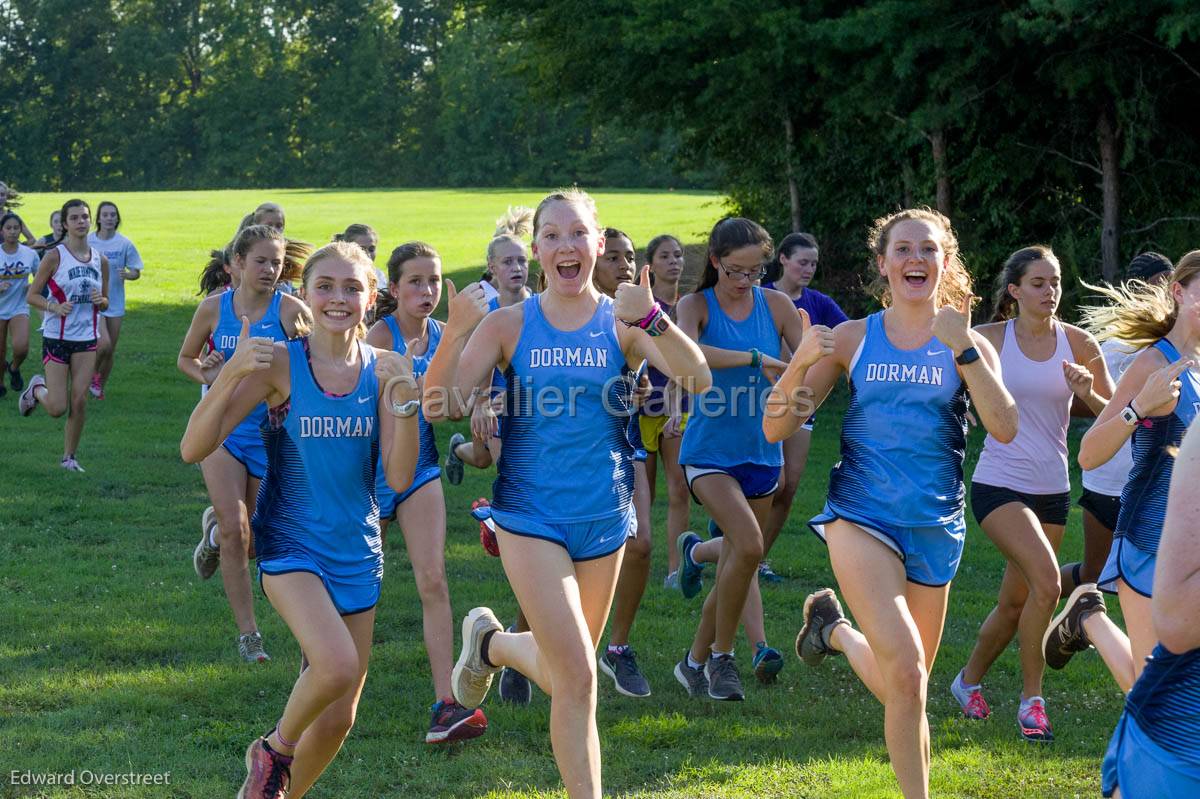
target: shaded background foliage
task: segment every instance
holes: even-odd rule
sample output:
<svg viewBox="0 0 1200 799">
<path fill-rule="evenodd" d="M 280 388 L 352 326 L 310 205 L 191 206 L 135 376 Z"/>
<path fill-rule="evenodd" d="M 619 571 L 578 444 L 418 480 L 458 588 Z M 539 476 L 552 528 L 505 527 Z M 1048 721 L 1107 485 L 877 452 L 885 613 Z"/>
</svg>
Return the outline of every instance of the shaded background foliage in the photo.
<svg viewBox="0 0 1200 799">
<path fill-rule="evenodd" d="M 809 229 L 823 242 L 824 284 L 861 312 L 870 302 L 854 292 L 866 275 L 862 241 L 869 220 L 896 207 L 927 203 L 951 214 L 982 292 L 1008 252 L 1036 240 L 1051 243 L 1064 259 L 1071 303 L 1080 297 L 1075 278 L 1114 280 L 1131 254 L 1151 247 L 1175 258 L 1200 243 L 1200 47 L 1200 7 L 1188 0 L 859 0 L 474 0 L 395 2 L 367 0 L 0 0 L 0 95 L 6 122 L 0 141 L 0 176 L 23 190 L 302 186 L 529 186 L 577 182 L 584 186 L 715 187 L 726 193 L 731 211 L 755 217 L 779 237 L 789 229 Z"/>
</svg>

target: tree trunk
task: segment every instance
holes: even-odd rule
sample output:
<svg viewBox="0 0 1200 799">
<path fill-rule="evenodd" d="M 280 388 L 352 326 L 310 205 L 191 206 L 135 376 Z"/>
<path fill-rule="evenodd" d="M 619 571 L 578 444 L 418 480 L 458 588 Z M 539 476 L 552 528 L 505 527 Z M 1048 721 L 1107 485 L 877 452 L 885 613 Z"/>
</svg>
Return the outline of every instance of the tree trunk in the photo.
<svg viewBox="0 0 1200 799">
<path fill-rule="evenodd" d="M 1101 165 L 1103 202 L 1101 240 L 1102 274 L 1106 282 L 1115 283 L 1120 272 L 1119 227 L 1120 218 L 1118 144 L 1109 110 L 1105 109 L 1100 114 L 1097 126 L 1097 134 Z"/>
<path fill-rule="evenodd" d="M 791 214 L 791 232 L 801 232 L 800 194 L 794 168 L 794 126 L 789 112 L 785 109 L 783 116 L 783 123 L 785 131 L 786 148 L 785 153 L 786 175 L 788 183 Z"/>
<path fill-rule="evenodd" d="M 943 214 L 949 217 L 951 213 L 951 188 L 948 170 L 947 148 L 944 130 L 939 127 L 931 132 L 928 137 L 931 144 L 932 154 L 935 169 L 936 185 L 936 199 L 937 209 Z"/>
</svg>

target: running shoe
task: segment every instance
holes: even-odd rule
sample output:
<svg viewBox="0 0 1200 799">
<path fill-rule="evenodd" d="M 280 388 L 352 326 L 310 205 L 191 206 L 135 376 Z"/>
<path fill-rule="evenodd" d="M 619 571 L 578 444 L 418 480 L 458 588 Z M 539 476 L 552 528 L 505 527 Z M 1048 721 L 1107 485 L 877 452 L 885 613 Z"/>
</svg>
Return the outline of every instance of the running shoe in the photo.
<svg viewBox="0 0 1200 799">
<path fill-rule="evenodd" d="M 611 678 L 617 691 L 622 695 L 638 698 L 651 696 L 651 690 L 645 677 L 638 667 L 635 654 L 631 647 L 627 646 L 617 652 L 607 649 L 602 653 L 598 661 L 599 670 Z"/>
<path fill-rule="evenodd" d="M 759 581 L 773 584 L 777 584 L 783 582 L 783 577 L 773 571 L 768 561 L 765 560 L 759 563 L 758 572 Z"/>
<path fill-rule="evenodd" d="M 210 579 L 219 566 L 220 558 L 220 551 L 219 546 L 214 546 L 210 543 L 211 533 L 218 527 L 213 506 L 208 506 L 203 513 L 201 523 L 202 537 L 193 554 L 193 566 L 198 576 L 203 580 Z"/>
<path fill-rule="evenodd" d="M 89 392 L 92 397 L 98 400 L 104 400 L 104 391 L 98 374 L 93 374 L 89 388 Z"/>
<path fill-rule="evenodd" d="M 803 611 L 804 624 L 797 637 L 795 646 L 798 656 L 807 664 L 811 666 L 819 665 L 825 657 L 837 655 L 841 653 L 832 647 L 829 639 L 833 626 L 840 624 L 848 624 L 833 590 L 826 588 L 809 595 L 805 601 Z"/>
<path fill-rule="evenodd" d="M 664 589 L 671 590 L 679 590 L 679 572 L 677 570 L 669 572 L 665 577 L 663 583 Z"/>
<path fill-rule="evenodd" d="M 261 632 L 256 631 L 252 633 L 241 634 L 238 639 L 238 651 L 243 660 L 247 662 L 257 663 L 268 662 L 270 658 L 263 648 Z"/>
<path fill-rule="evenodd" d="M 716 538 L 723 537 L 723 531 L 715 521 L 710 518 L 708 525 L 708 531 L 710 538 Z"/>
<path fill-rule="evenodd" d="M 250 744 L 246 752 L 245 761 L 248 774 L 237 795 L 237 799 L 285 799 L 290 785 L 290 767 L 294 758 L 278 754 L 270 749 L 264 738 L 259 738 Z"/>
<path fill-rule="evenodd" d="M 425 743 L 442 743 L 467 740 L 481 736 L 487 730 L 487 719 L 481 709 L 469 710 L 451 699 L 440 700 L 433 705 L 431 723 L 425 738 Z"/>
<path fill-rule="evenodd" d="M 73 456 L 64 456 L 62 459 L 60 464 L 62 468 L 74 472 L 83 473 L 86 471 Z"/>
<path fill-rule="evenodd" d="M 45 379 L 40 375 L 35 375 L 29 382 L 19 399 L 18 408 L 21 415 L 26 417 L 30 415 L 38 403 L 35 392 L 37 388 L 45 386 Z"/>
<path fill-rule="evenodd" d="M 454 485 L 460 485 L 464 476 L 464 462 L 456 455 L 455 450 L 458 445 L 465 443 L 466 439 L 462 434 L 456 432 L 451 437 L 449 441 L 448 452 L 444 462 L 445 473 L 448 481 Z"/>
<path fill-rule="evenodd" d="M 703 584 L 702 577 L 703 564 L 696 564 L 691 557 L 691 553 L 695 546 L 702 542 L 700 537 L 694 533 L 689 531 L 681 535 L 676 542 L 680 555 L 679 584 L 680 590 L 685 598 L 692 598 L 700 592 Z"/>
<path fill-rule="evenodd" d="M 1092 646 L 1083 627 L 1084 619 L 1092 613 L 1098 612 L 1105 613 L 1106 609 L 1103 596 L 1094 583 L 1085 583 L 1076 588 L 1068 598 L 1062 611 L 1053 618 L 1043 638 L 1043 653 L 1047 665 L 1057 670 L 1063 669 L 1075 653 L 1083 651 Z"/>
<path fill-rule="evenodd" d="M 488 633 L 500 632 L 504 629 L 492 611 L 485 607 L 478 607 L 471 610 L 464 619 L 462 625 L 462 650 L 452 672 L 452 688 L 455 700 L 464 707 L 478 707 L 486 697 L 494 675 L 500 669 L 484 662 L 482 655 L 483 642 Z"/>
<path fill-rule="evenodd" d="M 711 655 L 703 668 L 708 682 L 708 696 L 713 699 L 723 701 L 743 701 L 744 694 L 736 663 L 735 658 L 731 655 Z"/>
<path fill-rule="evenodd" d="M 784 665 L 783 655 L 776 649 L 766 646 L 764 642 L 759 642 L 756 646 L 756 651 L 752 661 L 754 673 L 759 682 L 763 684 L 773 684 Z"/>
<path fill-rule="evenodd" d="M 9 367 L 7 370 L 11 387 L 15 391 L 21 391 L 24 387 L 24 381 L 19 369 L 17 368 Z"/>
<path fill-rule="evenodd" d="M 1027 742 L 1040 743 L 1047 743 L 1052 742 L 1054 738 L 1048 718 L 1045 712 L 1044 701 L 1041 697 L 1033 697 L 1022 705 L 1018 713 L 1017 720 L 1022 738 Z"/>
<path fill-rule="evenodd" d="M 974 720 L 986 720 L 990 715 L 991 711 L 983 696 L 979 685 L 969 686 L 963 682 L 963 671 L 960 671 L 951 684 L 950 691 L 959 704 L 966 718 Z"/>
<path fill-rule="evenodd" d="M 517 705 L 527 705 L 531 701 L 532 687 L 530 680 L 524 674 L 513 668 L 506 667 L 502 669 L 498 683 L 498 692 L 501 700 Z"/>
<path fill-rule="evenodd" d="M 493 557 L 499 557 L 500 553 L 489 501 L 485 498 L 479 498 L 472 502 L 471 514 L 479 523 L 480 544 L 486 552 Z"/>
<path fill-rule="evenodd" d="M 708 679 L 703 665 L 693 668 L 688 664 L 688 657 L 685 652 L 685 657 L 677 663 L 674 669 L 674 674 L 678 682 L 687 690 L 690 697 L 700 697 L 708 694 Z"/>
</svg>

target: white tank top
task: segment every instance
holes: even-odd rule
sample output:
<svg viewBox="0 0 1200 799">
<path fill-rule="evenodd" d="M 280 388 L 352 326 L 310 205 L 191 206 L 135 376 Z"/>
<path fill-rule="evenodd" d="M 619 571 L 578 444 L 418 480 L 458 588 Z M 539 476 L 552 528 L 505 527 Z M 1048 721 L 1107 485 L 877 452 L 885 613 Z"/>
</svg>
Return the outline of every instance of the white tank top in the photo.
<svg viewBox="0 0 1200 799">
<path fill-rule="evenodd" d="M 63 243 L 56 247 L 59 254 L 59 266 L 47 283 L 51 298 L 57 303 L 72 302 L 73 308 L 65 317 L 50 313 L 45 314 L 42 327 L 43 337 L 70 341 L 88 341 L 98 338 L 97 320 L 99 313 L 91 298 L 93 291 L 102 290 L 101 257 L 98 251 L 89 247 L 89 259 L 86 263 L 78 260 Z"/>
<path fill-rule="evenodd" d="M 1109 496 L 1120 497 L 1133 466 L 1130 437 L 1109 461 L 1094 469 L 1082 472 L 1082 483 L 1084 488 L 1090 491 Z M 1116 383 L 1142 350 L 1119 340 L 1110 339 L 1101 343 L 1101 351 L 1112 379 Z"/>
<path fill-rule="evenodd" d="M 972 480 L 976 482 L 1031 494 L 1055 494 L 1070 491 L 1067 457 L 1067 431 L 1073 394 L 1063 374 L 1062 361 L 1075 362 L 1065 329 L 1061 323 L 1054 322 L 1057 343 L 1054 354 L 1047 361 L 1034 361 L 1024 355 L 1015 337 L 1014 319 L 1006 323 L 1000 358 L 1003 383 L 1015 400 L 1019 414 L 1018 433 L 1010 444 L 1002 444 L 988 434 Z"/>
</svg>

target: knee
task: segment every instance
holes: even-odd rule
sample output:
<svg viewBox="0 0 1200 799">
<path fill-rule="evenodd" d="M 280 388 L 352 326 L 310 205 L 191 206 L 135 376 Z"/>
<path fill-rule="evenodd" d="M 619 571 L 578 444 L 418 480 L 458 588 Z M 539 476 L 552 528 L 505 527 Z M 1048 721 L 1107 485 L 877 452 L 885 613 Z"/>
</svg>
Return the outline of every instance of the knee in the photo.
<svg viewBox="0 0 1200 799">
<path fill-rule="evenodd" d="M 928 677 L 927 670 L 922 658 L 918 656 L 909 656 L 903 660 L 889 665 L 884 669 L 888 691 L 888 700 L 907 704 L 924 705 L 926 700 Z"/>
<path fill-rule="evenodd" d="M 432 600 L 448 599 L 448 586 L 444 567 L 440 568 L 431 566 L 418 569 L 414 569 L 414 576 L 422 602 L 428 602 Z"/>
<path fill-rule="evenodd" d="M 356 686 L 359 679 L 359 665 L 357 653 L 351 649 L 344 652 L 330 653 L 316 661 L 310 661 L 309 671 L 316 682 L 321 695 L 331 700 L 341 697 Z M 349 721 L 353 724 L 353 710 Z"/>
<path fill-rule="evenodd" d="M 1040 569 L 1029 581 L 1029 601 L 1035 602 L 1038 607 L 1053 609 L 1057 604 L 1061 596 L 1061 574 L 1053 564 L 1049 564 L 1046 568 Z"/>
<path fill-rule="evenodd" d="M 66 403 L 55 403 L 47 396 L 41 403 L 49 416 L 56 418 L 62 417 L 67 412 L 67 407 Z"/>
<path fill-rule="evenodd" d="M 553 674 L 554 698 L 565 699 L 576 702 L 593 701 L 596 694 L 597 678 L 595 659 L 585 647 L 572 647 L 572 652 L 558 654 L 553 665 Z"/>
<path fill-rule="evenodd" d="M 14 360 L 23 360 L 28 354 L 29 349 L 27 343 L 23 343 L 19 344 L 14 344 L 12 351 Z"/>
<path fill-rule="evenodd" d="M 624 561 L 628 563 L 640 564 L 649 561 L 651 554 L 651 546 L 649 530 L 643 530 L 639 525 L 639 530 L 637 536 L 627 540 L 624 556 Z"/>
<path fill-rule="evenodd" d="M 82 396 L 76 395 L 72 395 L 70 403 L 70 411 L 72 416 L 77 417 L 84 417 L 86 413 L 87 403 L 87 396 L 85 392 Z"/>
<path fill-rule="evenodd" d="M 1008 624 L 1015 625 L 1019 622 L 1020 617 L 1025 605 L 1025 601 L 1017 601 L 1011 598 L 1007 598 L 1002 596 L 997 606 L 996 612 L 1000 618 Z"/>
<path fill-rule="evenodd" d="M 343 741 L 348 735 L 356 722 L 356 704 L 347 702 L 332 706 L 319 717 L 310 729 L 323 740 Z"/>
<path fill-rule="evenodd" d="M 725 553 L 735 558 L 743 565 L 751 564 L 756 566 L 763 558 L 764 547 L 761 535 L 756 532 L 749 540 L 741 541 L 733 540 L 730 536 L 726 536 Z"/>
</svg>

